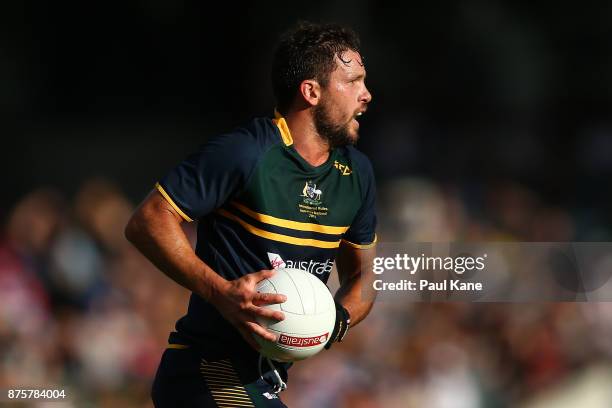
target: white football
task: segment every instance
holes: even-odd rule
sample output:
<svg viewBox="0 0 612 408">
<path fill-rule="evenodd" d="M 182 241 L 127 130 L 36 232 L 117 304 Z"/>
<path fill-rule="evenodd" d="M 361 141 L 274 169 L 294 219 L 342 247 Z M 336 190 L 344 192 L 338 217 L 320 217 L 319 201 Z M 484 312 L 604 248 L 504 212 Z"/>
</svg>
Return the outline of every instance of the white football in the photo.
<svg viewBox="0 0 612 408">
<path fill-rule="evenodd" d="M 258 323 L 273 333 L 277 335 L 277 342 L 271 342 L 255 334 L 255 338 L 261 347 L 261 354 L 276 361 L 289 362 L 306 359 L 321 351 L 331 335 L 335 324 L 336 313 L 334 300 L 327 286 L 315 276 L 303 270 L 292 268 L 278 268 L 274 276 L 258 283 L 257 291 L 263 293 L 276 293 L 285 295 L 287 299 L 284 303 L 262 306 L 270 309 L 282 311 L 286 318 L 280 322 L 264 318 L 258 319 Z"/>
</svg>

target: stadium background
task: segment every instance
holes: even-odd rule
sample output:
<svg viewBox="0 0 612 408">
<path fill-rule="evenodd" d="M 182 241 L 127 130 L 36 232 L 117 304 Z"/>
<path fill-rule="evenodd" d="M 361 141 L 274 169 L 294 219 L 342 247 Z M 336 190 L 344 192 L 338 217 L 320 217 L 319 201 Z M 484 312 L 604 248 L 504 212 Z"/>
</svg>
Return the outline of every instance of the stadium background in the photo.
<svg viewBox="0 0 612 408">
<path fill-rule="evenodd" d="M 432 2 L 397 6 L 391 2 L 355 1 L 309 2 L 300 6 L 277 2 L 207 4 L 203 2 L 158 0 L 146 2 L 8 2 L 0 6 L 0 131 L 2 138 L 0 209 L 0 387 L 37 385 L 72 389 L 73 401 L 65 406 L 147 407 L 150 382 L 174 320 L 186 310 L 187 293 L 154 269 L 125 242 L 121 230 L 134 207 L 167 169 L 208 138 L 256 115 L 271 114 L 273 104 L 268 72 L 276 36 L 299 18 L 347 23 L 361 34 L 373 104 L 362 122 L 360 147 L 373 161 L 379 185 L 380 238 L 389 241 L 515 240 L 520 241 L 610 241 L 612 150 L 612 32 L 612 7 L 609 2 L 515 4 L 509 1 Z M 378 303 L 366 323 L 352 331 L 346 343 L 295 367 L 284 399 L 293 407 L 524 407 L 612 407 L 612 304 L 574 303 L 486 304 L 406 304 Z"/>
</svg>

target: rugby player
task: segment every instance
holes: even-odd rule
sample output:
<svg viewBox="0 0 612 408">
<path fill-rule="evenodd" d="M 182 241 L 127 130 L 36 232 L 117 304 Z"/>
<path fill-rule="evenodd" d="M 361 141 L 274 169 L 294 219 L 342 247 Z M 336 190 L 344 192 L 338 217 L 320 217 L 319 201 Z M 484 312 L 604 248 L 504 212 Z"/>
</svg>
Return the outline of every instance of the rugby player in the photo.
<svg viewBox="0 0 612 408">
<path fill-rule="evenodd" d="M 317 24 L 301 22 L 282 36 L 274 56 L 272 79 L 277 104 L 274 117 L 257 118 L 225 134 L 214 137 L 161 178 L 133 215 L 126 228 L 126 237 L 162 271 L 178 283 L 192 291 L 187 314 L 178 320 L 175 331 L 171 333 L 153 385 L 152 396 L 156 407 L 262 406 L 285 407 L 278 395 L 287 380 L 287 364 L 278 363 L 268 364 L 261 371 L 258 347 L 253 335 L 275 341 L 275 335 L 256 323 L 257 316 L 283 320 L 283 313 L 261 307 L 285 301 L 284 295 L 256 293 L 256 283 L 273 275 L 277 266 L 304 268 L 326 283 L 335 261 L 341 285 L 335 296 L 337 311 L 336 326 L 326 345 L 342 340 L 348 329 L 365 318 L 373 303 L 361 297 L 361 265 L 371 265 L 376 240 L 375 183 L 370 161 L 352 145 L 358 141 L 359 118 L 366 110 L 372 98 L 365 84 L 366 71 L 359 50 L 359 39 L 352 30 L 333 24 Z M 193 250 L 181 227 L 181 222 L 198 222 L 197 245 Z"/>
</svg>

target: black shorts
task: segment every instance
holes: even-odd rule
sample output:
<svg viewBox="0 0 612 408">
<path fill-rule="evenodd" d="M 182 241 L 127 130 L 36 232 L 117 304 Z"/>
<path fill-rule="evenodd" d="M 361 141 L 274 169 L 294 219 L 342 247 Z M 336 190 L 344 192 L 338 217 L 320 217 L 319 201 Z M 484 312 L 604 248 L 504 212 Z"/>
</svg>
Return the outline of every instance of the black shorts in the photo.
<svg viewBox="0 0 612 408">
<path fill-rule="evenodd" d="M 274 391 L 275 376 L 272 371 L 265 372 L 262 379 L 258 368 L 259 360 L 256 352 L 239 355 L 207 351 L 207 347 L 170 345 L 163 355 L 152 388 L 152 397 L 155 408 L 207 407 L 286 407 Z M 287 372 L 285 366 L 277 363 L 279 375 L 287 382 Z M 264 367 L 269 370 L 269 366 L 264 361 Z"/>
</svg>

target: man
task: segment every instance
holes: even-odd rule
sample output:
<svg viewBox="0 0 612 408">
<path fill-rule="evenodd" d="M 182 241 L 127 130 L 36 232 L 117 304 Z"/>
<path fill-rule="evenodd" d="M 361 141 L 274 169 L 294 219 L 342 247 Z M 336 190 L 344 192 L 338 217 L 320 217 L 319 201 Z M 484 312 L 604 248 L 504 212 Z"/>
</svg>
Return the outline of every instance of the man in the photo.
<svg viewBox="0 0 612 408">
<path fill-rule="evenodd" d="M 126 229 L 127 238 L 165 274 L 193 292 L 187 314 L 177 322 L 159 367 L 153 388 L 153 400 L 157 407 L 266 406 L 284 407 L 277 394 L 286 379 L 288 365 L 279 363 L 261 370 L 255 335 L 275 342 L 276 336 L 257 323 L 258 316 L 282 320 L 284 313 L 267 309 L 263 305 L 285 302 L 284 295 L 257 293 L 257 282 L 272 276 L 277 266 L 297 267 L 308 270 L 326 283 L 335 260 L 341 285 L 335 296 L 338 322 L 326 347 L 343 338 L 348 329 L 363 319 L 372 307 L 372 302 L 361 297 L 361 266 L 371 264 L 375 241 L 375 184 L 371 166 L 367 158 L 351 146 L 358 140 L 359 118 L 366 110 L 371 96 L 365 85 L 365 68 L 359 52 L 359 40 L 351 30 L 335 25 L 300 24 L 282 37 L 274 58 L 272 77 L 277 104 L 275 119 L 259 118 L 227 134 L 213 138 L 164 177 L 135 212 Z M 181 228 L 181 222 L 199 220 L 195 254 Z"/>
</svg>

